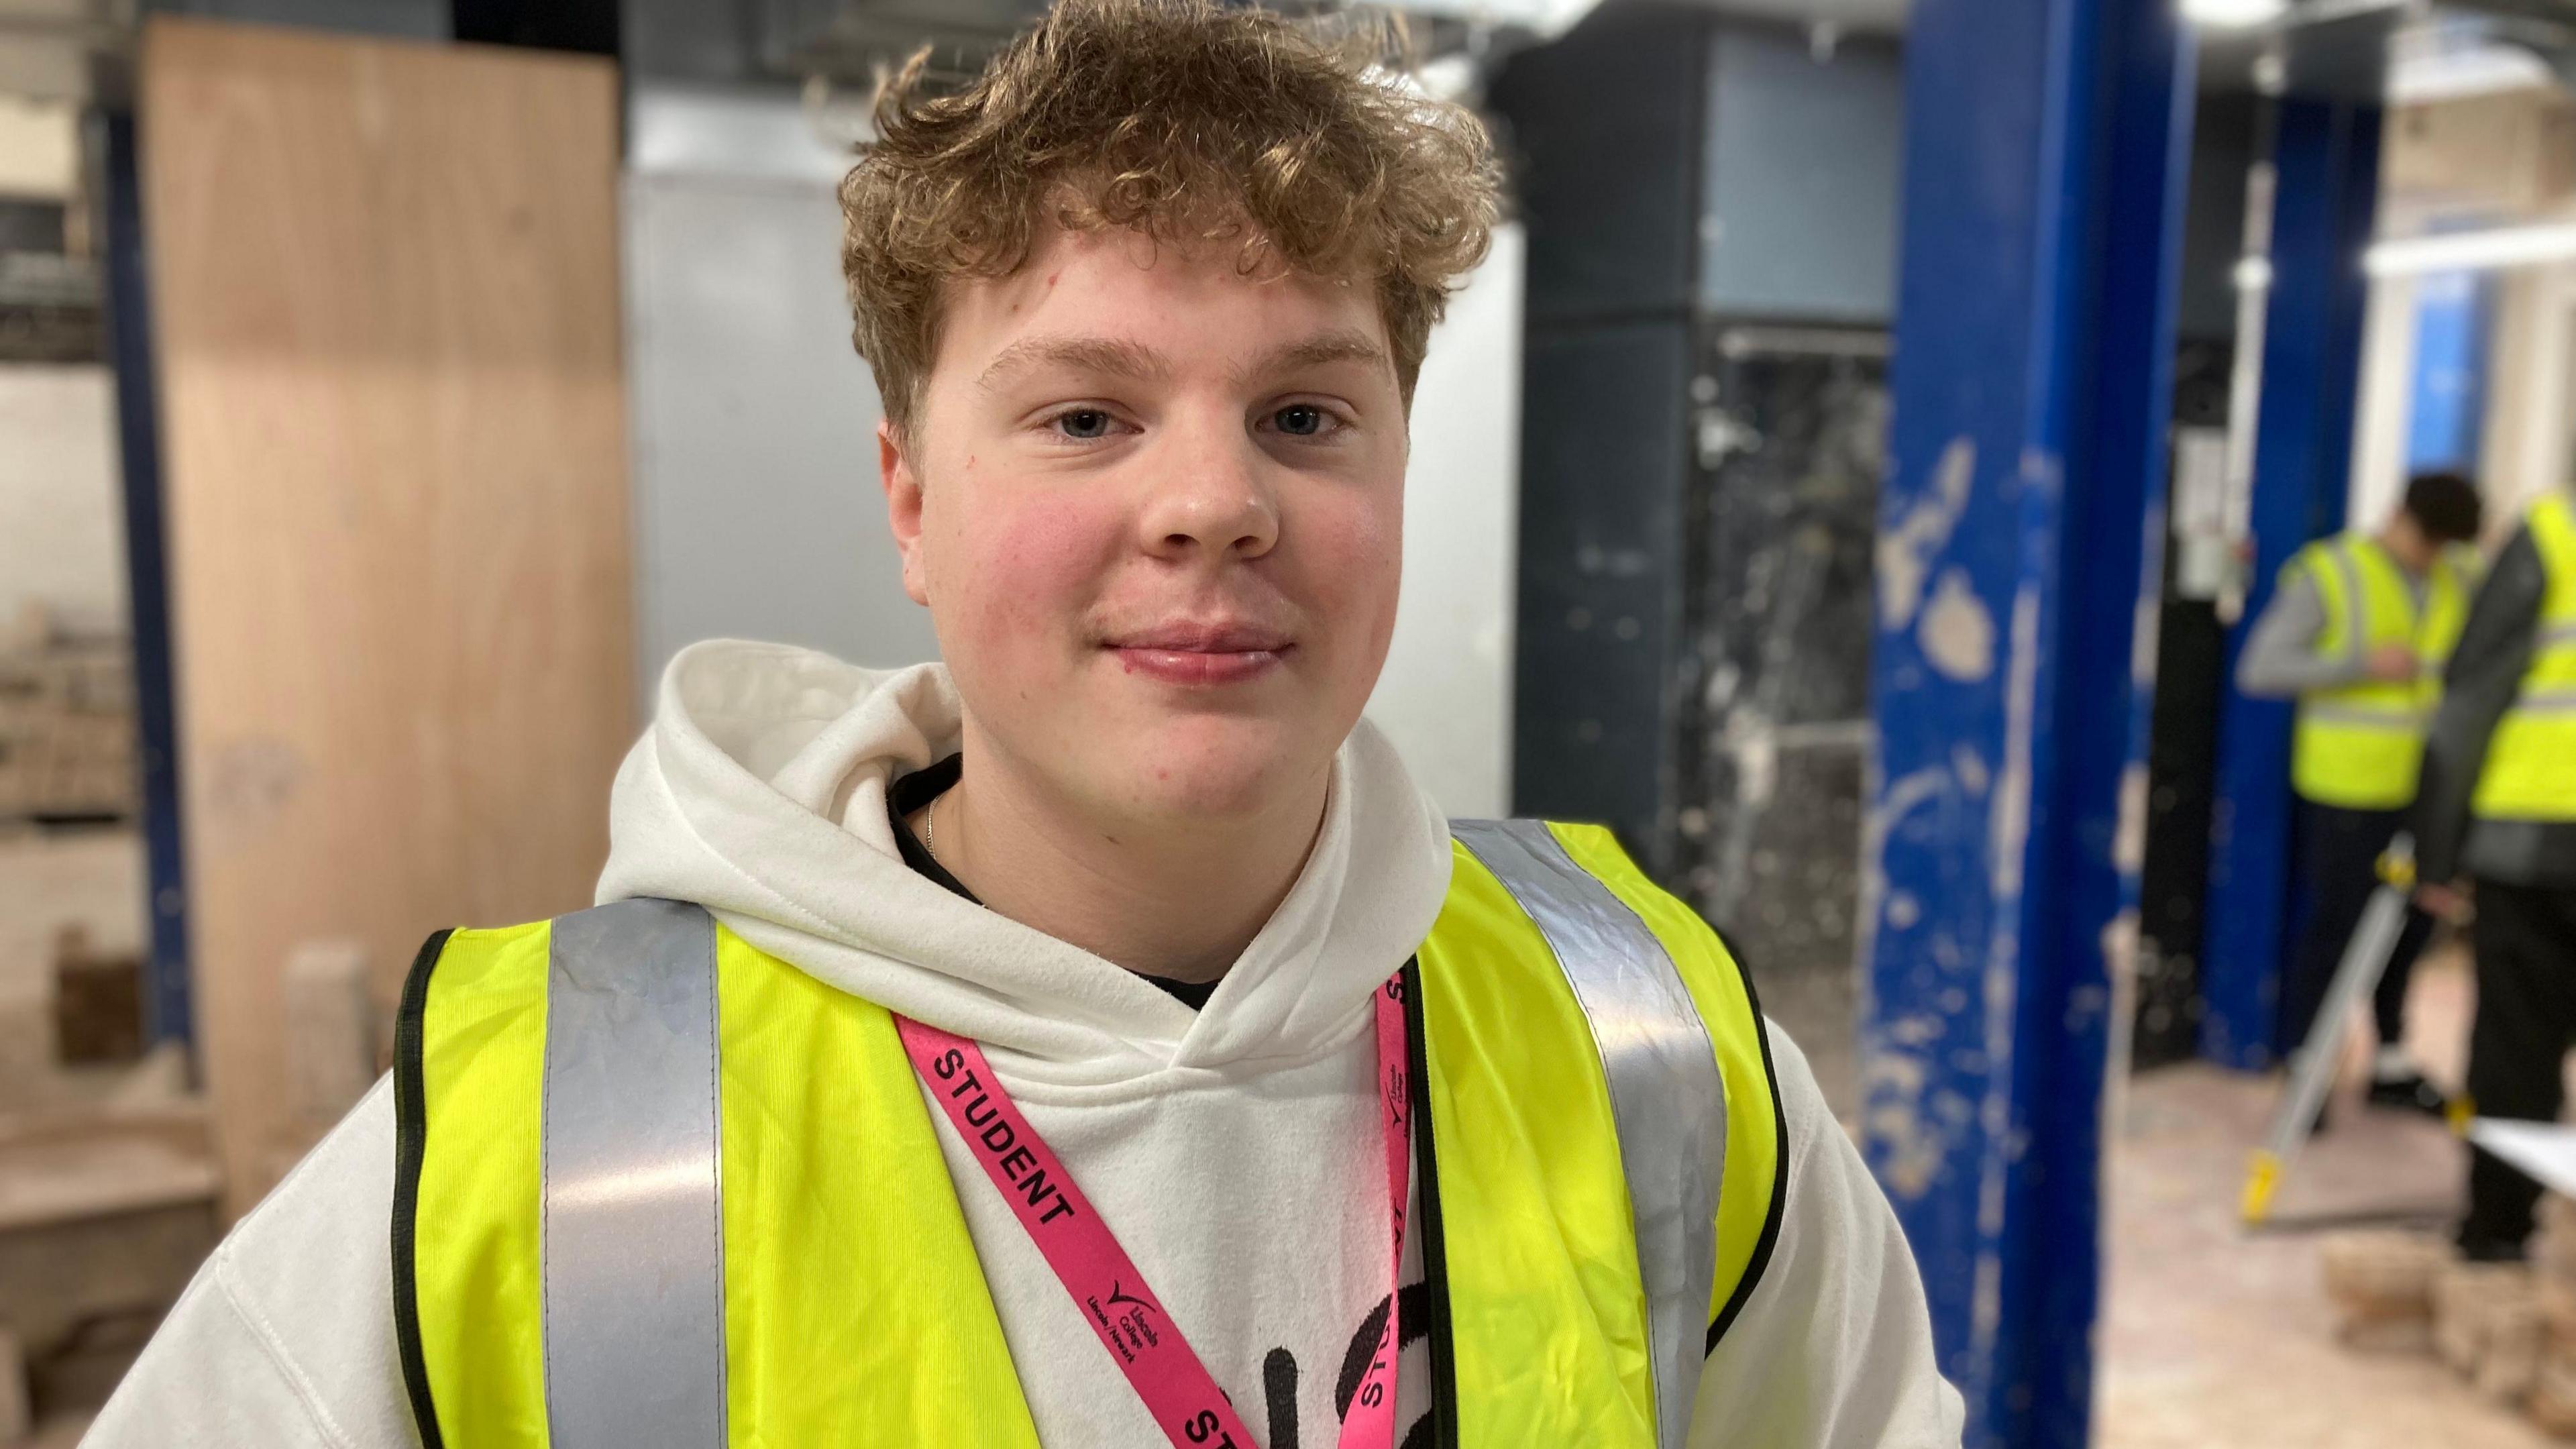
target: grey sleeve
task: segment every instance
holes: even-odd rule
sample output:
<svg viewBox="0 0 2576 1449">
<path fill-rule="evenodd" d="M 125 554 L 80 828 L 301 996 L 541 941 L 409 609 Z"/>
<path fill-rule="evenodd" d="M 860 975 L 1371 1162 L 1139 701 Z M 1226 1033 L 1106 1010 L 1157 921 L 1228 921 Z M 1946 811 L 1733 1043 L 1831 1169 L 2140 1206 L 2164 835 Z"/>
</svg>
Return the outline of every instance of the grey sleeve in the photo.
<svg viewBox="0 0 2576 1449">
<path fill-rule="evenodd" d="M 2365 665 L 2358 653 L 2330 656 L 2318 653 L 2316 645 L 2327 624 L 2323 600 L 2311 576 L 2303 568 L 2287 577 L 2253 627 L 2239 659 L 2235 683 L 2242 693 L 2259 698 L 2289 698 L 2310 690 L 2340 686 L 2364 678 Z"/>
<path fill-rule="evenodd" d="M 2446 883 L 2457 877 L 2461 847 L 2490 735 L 2519 692 L 2537 637 L 2540 612 L 2547 585 L 2546 567 L 2527 527 L 2514 536 L 2482 583 L 2446 670 L 2443 696 L 2428 738 L 2413 821 L 2420 879 Z"/>
</svg>

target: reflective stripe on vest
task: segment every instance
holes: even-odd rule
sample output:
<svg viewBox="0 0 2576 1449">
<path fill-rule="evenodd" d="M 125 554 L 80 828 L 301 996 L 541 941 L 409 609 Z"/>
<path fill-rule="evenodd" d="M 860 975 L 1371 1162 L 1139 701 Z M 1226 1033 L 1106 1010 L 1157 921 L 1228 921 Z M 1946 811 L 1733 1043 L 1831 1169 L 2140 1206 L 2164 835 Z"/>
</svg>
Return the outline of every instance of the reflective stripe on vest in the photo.
<svg viewBox="0 0 2576 1449">
<path fill-rule="evenodd" d="M 2485 819 L 2576 822 L 2576 503 L 2562 490 L 2533 505 L 2525 526 L 2543 565 L 2546 581 L 2530 659 L 2516 698 L 2492 732 L 2472 806 L 2474 814 Z"/>
<path fill-rule="evenodd" d="M 1458 822 L 1455 835 L 1507 888 L 1544 935 L 1590 1024 L 1609 1088 L 1646 1296 L 1659 1445 L 1683 1449 L 1705 1351 L 1706 1313 L 1715 1271 L 1715 1223 L 1725 1155 L 1725 1090 L 1709 1034 L 1672 960 L 1639 916 L 1571 859 L 1543 822 L 1522 820 Z"/>
<path fill-rule="evenodd" d="M 566 916 L 551 931 L 542 1128 L 542 1259 L 547 1415 L 554 1449 L 625 1449 L 638 1444 L 720 1446 L 726 1443 L 714 923 L 702 908 L 637 898 Z"/>
<path fill-rule="evenodd" d="M 768 956 L 720 925 L 714 927 L 720 1086 L 724 1386 L 728 1443 L 741 1444 L 919 1443 L 1037 1449 L 1038 1442 L 925 1104 L 887 1011 Z M 550 1444 L 544 1292 L 544 1171 L 539 1104 L 545 1089 L 554 933 L 579 917 L 447 934 L 422 954 L 405 993 L 396 1070 L 400 1156 L 394 1241 L 397 1329 L 424 1449 L 539 1449 Z"/>
<path fill-rule="evenodd" d="M 2312 725 L 2329 724 L 2362 731 L 2380 731 L 2419 736 L 2431 720 L 2432 711 L 2424 706 L 2413 704 L 2378 704 L 2326 702 L 2303 705 L 2300 719 Z"/>
<path fill-rule="evenodd" d="M 2356 809 L 2398 809 L 2414 798 L 2424 741 L 2439 694 L 2439 673 L 2464 625 L 2473 561 L 2460 550 L 2444 549 L 2427 574 L 2420 610 L 2397 563 L 2374 540 L 2348 534 L 2314 543 L 2295 557 L 2284 575 L 2304 570 L 2316 590 L 2327 621 L 2317 640 L 2319 654 L 2360 662 L 2375 648 L 2401 644 L 2416 652 L 2421 668 L 2416 679 L 2396 682 L 2366 679 L 2301 695 L 2294 743 L 2293 784 L 2301 797 L 2324 804 Z"/>
<path fill-rule="evenodd" d="M 685 907 L 637 902 L 538 925 L 436 937 L 407 986 L 396 1070 L 400 1143 L 395 1232 L 397 1327 L 424 1444 L 523 1449 L 585 1442 L 587 1407 L 565 1376 L 562 1335 L 575 1322 L 598 1357 L 652 1356 L 664 1400 L 718 1399 L 726 1443 L 951 1442 L 1033 1449 L 1038 1440 L 930 1115 L 885 1009 L 827 986 Z M 1424 1261 L 1433 1281 L 1433 1399 L 1456 1441 L 1657 1448 L 1681 1443 L 1699 1364 L 1674 1341 L 1708 1352 L 1759 1280 L 1785 1204 L 1785 1128 L 1750 987 L 1705 924 L 1642 877 L 1604 831 L 1510 825 L 1479 837 L 1504 864 L 1498 872 L 1460 841 L 1449 901 L 1418 956 L 1415 1042 Z M 667 1244 L 625 1237 L 638 1263 L 696 1278 L 712 1260 L 722 1289 L 696 1333 L 647 1328 L 643 1314 L 559 1297 L 565 1180 L 556 1161 L 572 1040 L 627 1036 L 637 987 L 592 976 L 584 944 L 639 958 L 691 959 L 714 986 L 714 1061 L 661 1053 L 658 1087 L 626 1079 L 628 1064 L 604 1063 L 588 1087 L 689 1101 L 702 1131 L 707 1067 L 715 1069 L 720 1172 L 608 1174 L 657 1202 Z M 693 916 L 703 933 L 687 948 L 624 944 L 592 923 L 621 913 L 662 926 Z M 1660 1097 L 1629 1068 L 1695 1036 L 1670 1066 L 1699 1085 Z M 1650 1221 L 1659 1200 L 1697 1188 L 1680 1221 Z M 705 1442 L 667 1417 L 639 1442 Z M 605 985 L 605 1014 L 565 1003 Z M 1646 1022 L 1659 1009 L 1697 1020 Z"/>
</svg>

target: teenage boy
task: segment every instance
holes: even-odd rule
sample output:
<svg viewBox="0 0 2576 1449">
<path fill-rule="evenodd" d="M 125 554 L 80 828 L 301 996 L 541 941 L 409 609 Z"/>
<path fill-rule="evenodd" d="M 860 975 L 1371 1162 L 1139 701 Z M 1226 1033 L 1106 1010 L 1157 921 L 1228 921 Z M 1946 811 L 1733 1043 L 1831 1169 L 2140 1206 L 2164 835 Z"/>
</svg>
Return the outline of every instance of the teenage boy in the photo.
<svg viewBox="0 0 2576 1449">
<path fill-rule="evenodd" d="M 1071 0 L 953 95 L 901 75 L 843 195 L 857 335 L 883 395 L 882 479 L 910 593 L 931 610 L 947 664 L 879 674 L 798 650 L 723 642 L 683 652 L 618 783 L 601 907 L 549 923 L 433 937 L 408 984 L 395 1075 L 220 1248 L 98 1425 L 93 1443 L 291 1446 L 754 1444 L 1919 1446 L 1957 1444 L 1961 1407 L 1935 1371 L 1922 1289 L 1890 1209 L 1718 941 L 1593 829 L 1444 821 L 1361 717 L 1395 619 L 1408 397 L 1447 287 L 1482 255 L 1495 204 L 1488 143 L 1469 116 L 1389 86 L 1270 15 L 1193 0 Z"/>
<path fill-rule="evenodd" d="M 2476 486 L 2457 474 L 2431 473 L 2411 479 L 2402 506 L 2377 533 L 2350 532 L 2310 544 L 2285 566 L 2272 603 L 2257 621 L 2238 664 L 2238 686 L 2248 696 L 2298 698 L 2292 777 L 2299 801 L 2297 854 L 2307 879 L 2308 919 L 2283 984 L 2279 1044 L 2284 1053 L 2300 1050 L 2379 879 L 2378 864 L 2415 800 L 2424 743 L 2440 693 L 2441 671 L 2461 631 L 2478 580 L 2474 541 L 2483 516 Z M 2445 1097 L 2426 1081 L 2404 1045 L 2405 1002 L 2414 960 L 2430 932 L 2431 916 L 2413 909 L 2380 978 L 2373 1003 L 2378 1045 L 2368 1096 L 2370 1103 L 2441 1114 Z"/>
</svg>

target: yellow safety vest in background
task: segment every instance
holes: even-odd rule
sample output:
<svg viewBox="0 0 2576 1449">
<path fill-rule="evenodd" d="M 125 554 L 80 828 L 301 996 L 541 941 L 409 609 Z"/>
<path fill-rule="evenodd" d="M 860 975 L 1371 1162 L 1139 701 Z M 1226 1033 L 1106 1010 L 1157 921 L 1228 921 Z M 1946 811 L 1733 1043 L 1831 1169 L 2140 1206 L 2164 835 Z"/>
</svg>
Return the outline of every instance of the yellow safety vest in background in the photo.
<svg viewBox="0 0 2576 1449">
<path fill-rule="evenodd" d="M 2293 786 L 2302 799 L 2347 809 L 2392 810 L 2410 805 L 2416 795 L 2426 734 L 2440 695 L 2440 673 L 2460 635 L 2475 582 L 2475 555 L 2465 548 L 2444 549 L 2429 572 L 2420 618 L 2402 569 L 2374 539 L 2350 534 L 2309 544 L 2284 570 L 2284 582 L 2303 569 L 2319 594 L 2327 621 L 2317 644 L 2321 654 L 2358 660 L 2383 645 L 2405 645 L 2414 651 L 2422 665 L 2416 679 L 2404 681 L 2365 680 L 2301 695 L 2294 739 Z"/>
<path fill-rule="evenodd" d="M 426 1449 L 672 1442 L 791 1446 L 855 1443 L 1029 1446 L 1038 1442 L 954 1185 L 891 1015 L 747 944 L 691 905 L 631 900 L 546 923 L 433 937 L 406 986 L 397 1044 L 396 1314 L 406 1378 Z M 1459 822 L 1452 888 L 1408 975 L 1420 1231 L 1446 1291 L 1449 1362 L 1433 1393 L 1464 1443 L 1682 1449 L 1701 1365 L 1763 1271 L 1785 1202 L 1785 1129 L 1751 987 L 1713 931 L 1642 875 L 1603 829 L 1523 822 Z"/>
<path fill-rule="evenodd" d="M 2492 734 L 2472 809 L 2477 817 L 2505 820 L 2576 821 L 2576 506 L 2562 490 L 2543 498 L 2529 513 L 2526 525 L 2545 567 L 2547 582 L 2533 651 L 2517 697 Z"/>
</svg>

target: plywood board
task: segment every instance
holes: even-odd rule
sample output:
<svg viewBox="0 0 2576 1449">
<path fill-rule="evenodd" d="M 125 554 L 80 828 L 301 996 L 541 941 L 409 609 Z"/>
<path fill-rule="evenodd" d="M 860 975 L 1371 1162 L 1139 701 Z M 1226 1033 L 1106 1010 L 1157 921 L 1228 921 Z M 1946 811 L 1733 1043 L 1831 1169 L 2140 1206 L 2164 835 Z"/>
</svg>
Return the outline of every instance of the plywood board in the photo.
<svg viewBox="0 0 2576 1449">
<path fill-rule="evenodd" d="M 428 931 L 536 918 L 585 905 L 606 847 L 605 791 L 633 728 L 629 521 L 619 336 L 616 73 L 606 62 L 530 52 L 378 41 L 155 17 L 144 34 L 140 93 L 146 214 L 163 418 L 190 920 L 201 1049 L 235 1211 L 253 1201 L 306 1143 L 288 1116 L 282 976 L 301 944 L 350 940 L 365 949 L 385 1000 Z"/>
</svg>

